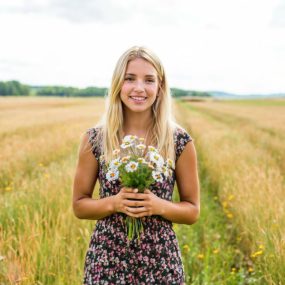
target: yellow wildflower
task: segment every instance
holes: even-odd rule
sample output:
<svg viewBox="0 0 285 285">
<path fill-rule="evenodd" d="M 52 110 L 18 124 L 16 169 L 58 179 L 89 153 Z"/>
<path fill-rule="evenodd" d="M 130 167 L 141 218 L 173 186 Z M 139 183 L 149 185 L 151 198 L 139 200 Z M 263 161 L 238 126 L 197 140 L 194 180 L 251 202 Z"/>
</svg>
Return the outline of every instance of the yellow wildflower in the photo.
<svg viewBox="0 0 285 285">
<path fill-rule="evenodd" d="M 218 249 L 214 249 L 213 252 L 215 254 L 219 253 L 220 250 L 217 248 Z"/>
<path fill-rule="evenodd" d="M 186 244 L 183 246 L 183 250 L 186 252 L 189 252 L 190 251 L 190 247 Z"/>
<path fill-rule="evenodd" d="M 199 259 L 204 259 L 204 255 L 202 254 L 198 254 L 197 257 Z"/>
<path fill-rule="evenodd" d="M 233 214 L 229 212 L 227 215 L 228 218 L 231 219 L 233 218 Z"/>
<path fill-rule="evenodd" d="M 260 250 L 256 252 L 250 255 L 252 256 L 250 257 L 254 258 L 258 256 L 263 254 L 263 252 L 264 251 Z"/>
<path fill-rule="evenodd" d="M 248 270 L 249 274 L 250 273 L 254 271 L 252 267 L 249 267 Z"/>
<path fill-rule="evenodd" d="M 233 200 L 235 196 L 231 194 L 231 195 L 228 196 L 228 201 L 232 201 Z"/>
</svg>

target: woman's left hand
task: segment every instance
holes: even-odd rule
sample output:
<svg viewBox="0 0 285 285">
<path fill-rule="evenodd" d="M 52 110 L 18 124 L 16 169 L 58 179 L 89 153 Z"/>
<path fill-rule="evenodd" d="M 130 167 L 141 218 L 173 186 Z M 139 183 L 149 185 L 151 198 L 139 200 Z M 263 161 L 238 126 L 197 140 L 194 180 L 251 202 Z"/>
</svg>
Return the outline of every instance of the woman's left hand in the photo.
<svg viewBox="0 0 285 285">
<path fill-rule="evenodd" d="M 166 200 L 160 198 L 153 193 L 148 189 L 147 189 L 142 193 L 135 193 L 131 194 L 133 195 L 132 199 L 140 199 L 140 201 L 130 200 L 125 201 L 124 203 L 129 216 L 137 218 L 154 215 L 162 215 L 164 207 Z"/>
</svg>

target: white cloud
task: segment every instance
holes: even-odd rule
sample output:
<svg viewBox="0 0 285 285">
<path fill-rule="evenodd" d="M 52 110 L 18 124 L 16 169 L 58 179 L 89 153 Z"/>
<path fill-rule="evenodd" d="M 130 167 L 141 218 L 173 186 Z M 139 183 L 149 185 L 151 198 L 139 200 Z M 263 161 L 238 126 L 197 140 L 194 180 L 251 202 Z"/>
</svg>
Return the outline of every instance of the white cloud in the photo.
<svg viewBox="0 0 285 285">
<path fill-rule="evenodd" d="M 271 0 L 233 1 L 220 0 L 216 1 L 205 0 L 197 1 L 148 0 L 142 1 L 127 0 L 123 1 L 74 1 L 1 1 L 0 33 L 5 42 L 0 47 L 0 80 L 17 79 L 28 84 L 58 84 L 78 86 L 96 85 L 101 86 L 109 86 L 113 69 L 118 58 L 123 51 L 133 45 L 146 45 L 158 54 L 165 66 L 171 86 L 202 90 L 219 90 L 240 93 L 285 92 L 283 69 L 285 62 L 285 28 L 281 24 L 276 8 L 280 7 L 280 1 Z M 274 23 L 279 23 L 277 29 Z"/>
</svg>

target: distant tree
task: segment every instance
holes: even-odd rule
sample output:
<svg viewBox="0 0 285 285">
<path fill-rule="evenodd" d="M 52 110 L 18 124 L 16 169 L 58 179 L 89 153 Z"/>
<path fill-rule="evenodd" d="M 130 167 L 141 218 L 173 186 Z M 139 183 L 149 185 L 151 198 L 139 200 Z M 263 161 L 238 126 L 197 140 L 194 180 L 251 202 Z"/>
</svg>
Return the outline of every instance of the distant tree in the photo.
<svg viewBox="0 0 285 285">
<path fill-rule="evenodd" d="M 8 96 L 7 92 L 7 88 L 5 82 L 0 82 L 0 95 L 6 96 L 7 94 Z"/>
<path fill-rule="evenodd" d="M 176 88 L 171 88 L 171 93 L 173 97 L 175 97 L 188 96 L 190 91 L 189 90 L 185 90 Z"/>
<path fill-rule="evenodd" d="M 173 97 L 177 97 L 190 96 L 198 96 L 207 97 L 212 96 L 209 93 L 205 92 L 195 91 L 179 89 L 180 88 L 171 88 L 171 93 Z"/>
<path fill-rule="evenodd" d="M 0 95 L 6 96 L 10 95 L 19 96 L 24 95 L 28 95 L 30 94 L 30 90 L 29 86 L 21 84 L 20 82 L 14 80 L 12 81 L 0 82 Z"/>
</svg>

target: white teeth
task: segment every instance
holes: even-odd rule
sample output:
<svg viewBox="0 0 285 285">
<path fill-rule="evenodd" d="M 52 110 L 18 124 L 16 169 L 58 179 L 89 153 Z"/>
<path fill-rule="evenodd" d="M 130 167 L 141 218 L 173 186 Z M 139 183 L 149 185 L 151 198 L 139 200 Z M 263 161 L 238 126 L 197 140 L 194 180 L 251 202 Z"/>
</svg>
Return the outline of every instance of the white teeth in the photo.
<svg viewBox="0 0 285 285">
<path fill-rule="evenodd" d="M 147 98 L 143 97 L 130 97 L 133 99 L 140 101 L 143 101 Z"/>
</svg>

